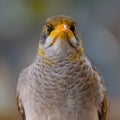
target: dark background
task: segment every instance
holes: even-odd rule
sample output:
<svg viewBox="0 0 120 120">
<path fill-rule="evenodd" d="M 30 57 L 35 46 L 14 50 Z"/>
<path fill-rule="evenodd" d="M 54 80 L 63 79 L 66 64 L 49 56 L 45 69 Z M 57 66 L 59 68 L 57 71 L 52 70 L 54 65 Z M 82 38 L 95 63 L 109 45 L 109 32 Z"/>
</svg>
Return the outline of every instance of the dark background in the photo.
<svg viewBox="0 0 120 120">
<path fill-rule="evenodd" d="M 110 120 L 120 120 L 120 1 L 118 0 L 58 0 L 0 0 L 0 120 L 18 120 L 18 114 L 16 104 L 15 91 L 17 82 L 17 78 L 22 68 L 29 64 L 33 62 L 33 61 L 36 56 L 38 46 L 39 38 L 43 24 L 48 17 L 55 15 L 63 14 L 71 16 L 76 20 L 80 31 L 82 35 L 83 43 L 86 53 L 89 57 L 92 62 L 98 67 L 104 78 L 110 102 Z"/>
</svg>

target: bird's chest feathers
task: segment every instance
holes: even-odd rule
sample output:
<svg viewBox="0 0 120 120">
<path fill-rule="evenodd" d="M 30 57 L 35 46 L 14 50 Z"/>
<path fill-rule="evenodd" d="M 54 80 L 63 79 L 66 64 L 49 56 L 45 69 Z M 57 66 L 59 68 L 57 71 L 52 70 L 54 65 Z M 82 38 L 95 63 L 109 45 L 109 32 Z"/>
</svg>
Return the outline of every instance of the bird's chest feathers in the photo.
<svg viewBox="0 0 120 120">
<path fill-rule="evenodd" d="M 47 115 L 43 115 L 43 109 L 47 114 L 48 112 L 48 118 L 45 119 L 48 120 L 48 119 L 50 115 L 51 120 L 54 118 L 54 115 L 58 117 L 54 120 L 59 120 L 61 119 L 66 120 L 68 119 L 73 120 L 76 115 L 77 119 L 82 116 L 83 116 L 84 120 L 87 120 L 86 115 L 87 113 L 90 118 L 92 113 L 94 115 L 95 99 L 96 94 L 98 97 L 96 85 L 97 84 L 93 84 L 93 82 L 95 80 L 91 77 L 94 75 L 90 74 L 87 74 L 91 71 L 91 67 L 86 66 L 86 65 L 85 61 L 73 62 L 72 64 L 65 61 L 63 63 L 62 58 L 58 65 L 50 66 L 46 66 L 42 64 L 41 65 L 41 69 L 37 70 L 40 73 L 34 72 L 38 74 L 33 75 L 36 79 L 32 85 L 34 85 L 34 89 L 30 90 L 33 96 L 29 96 L 32 97 L 29 100 L 32 98 L 32 102 L 31 106 L 35 106 L 36 111 L 39 111 L 39 115 L 41 115 L 45 116 Z M 58 119 L 62 114 L 63 118 Z M 92 82 L 88 80 L 94 80 Z M 93 91 L 96 91 L 94 94 Z"/>
<path fill-rule="evenodd" d="M 91 74 L 90 76 L 89 72 L 91 68 L 87 66 L 84 60 L 81 60 L 77 62 L 69 62 L 66 60 L 59 59 L 59 63 L 57 64 L 52 65 L 48 66 L 47 65 L 41 64 L 41 69 L 38 71 L 40 71 L 38 76 L 34 84 L 37 84 L 35 93 L 36 92 L 39 93 L 38 99 L 42 100 L 48 107 L 50 105 L 55 106 L 60 106 L 68 103 L 69 102 L 80 100 L 81 100 L 81 103 L 78 104 L 82 104 L 82 101 L 84 101 L 83 97 L 87 95 L 92 93 L 88 92 L 91 91 L 92 91 L 91 89 L 95 90 L 94 85 L 89 82 L 89 79 L 91 79 Z M 88 88 L 90 90 L 88 91 Z"/>
</svg>

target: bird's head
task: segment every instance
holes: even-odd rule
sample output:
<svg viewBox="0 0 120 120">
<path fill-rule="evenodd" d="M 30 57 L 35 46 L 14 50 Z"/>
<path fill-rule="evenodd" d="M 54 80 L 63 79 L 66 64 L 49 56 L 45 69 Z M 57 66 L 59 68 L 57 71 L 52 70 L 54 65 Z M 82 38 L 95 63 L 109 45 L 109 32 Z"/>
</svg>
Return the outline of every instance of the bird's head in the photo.
<svg viewBox="0 0 120 120">
<path fill-rule="evenodd" d="M 41 56 L 56 56 L 54 55 L 61 56 L 67 54 L 82 54 L 83 50 L 81 42 L 81 38 L 78 30 L 74 20 L 70 17 L 66 16 L 57 16 L 49 18 L 46 21 L 46 23 L 43 28 L 40 38 L 39 48 L 38 50 L 38 54 Z"/>
</svg>

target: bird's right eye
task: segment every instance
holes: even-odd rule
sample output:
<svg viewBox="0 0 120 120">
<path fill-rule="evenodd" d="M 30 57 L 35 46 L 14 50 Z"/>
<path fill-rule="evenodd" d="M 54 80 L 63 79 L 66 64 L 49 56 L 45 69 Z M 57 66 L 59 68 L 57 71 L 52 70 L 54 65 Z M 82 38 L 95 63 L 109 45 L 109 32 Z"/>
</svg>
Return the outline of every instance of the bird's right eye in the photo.
<svg viewBox="0 0 120 120">
<path fill-rule="evenodd" d="M 51 25 L 47 25 L 46 27 L 46 31 L 49 35 L 53 29 L 53 26 Z"/>
</svg>

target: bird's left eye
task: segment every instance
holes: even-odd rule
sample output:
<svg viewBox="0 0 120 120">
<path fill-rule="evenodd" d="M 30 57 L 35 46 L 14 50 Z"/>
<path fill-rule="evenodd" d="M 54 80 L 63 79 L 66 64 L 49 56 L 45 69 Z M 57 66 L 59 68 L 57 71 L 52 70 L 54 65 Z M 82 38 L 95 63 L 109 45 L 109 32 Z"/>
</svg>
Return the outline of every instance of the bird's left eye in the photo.
<svg viewBox="0 0 120 120">
<path fill-rule="evenodd" d="M 53 26 L 52 25 L 48 25 L 47 27 L 46 25 L 46 31 L 49 35 L 50 33 L 53 29 Z"/>
<path fill-rule="evenodd" d="M 75 30 L 75 25 L 74 24 L 70 26 L 70 30 L 74 32 Z"/>
</svg>

